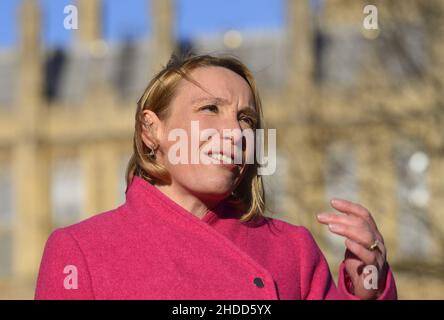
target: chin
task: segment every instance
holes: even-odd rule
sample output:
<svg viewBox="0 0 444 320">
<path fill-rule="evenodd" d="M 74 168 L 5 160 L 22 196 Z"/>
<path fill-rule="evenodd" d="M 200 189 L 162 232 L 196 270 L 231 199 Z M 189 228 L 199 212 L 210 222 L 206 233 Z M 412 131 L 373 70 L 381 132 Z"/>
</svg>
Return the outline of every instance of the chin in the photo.
<svg viewBox="0 0 444 320">
<path fill-rule="evenodd" d="M 230 196 L 233 186 L 233 185 L 232 181 L 228 182 L 224 181 L 219 181 L 221 182 L 208 183 L 208 182 L 203 185 L 199 186 L 197 194 L 198 192 L 202 197 L 215 200 L 222 200 L 229 196 Z"/>
<path fill-rule="evenodd" d="M 208 188 L 204 188 L 202 189 L 202 193 L 209 195 L 213 195 L 214 198 L 223 198 L 229 196 L 231 193 L 231 185 L 229 186 L 224 186 L 226 185 L 218 187 L 214 186 L 208 186 Z"/>
<path fill-rule="evenodd" d="M 229 177 L 225 176 L 219 177 L 215 177 L 211 178 L 207 176 L 208 177 L 203 177 L 201 181 L 203 185 L 202 189 L 204 190 L 211 191 L 215 193 L 230 193 L 235 184 L 236 180 L 234 177 Z"/>
</svg>

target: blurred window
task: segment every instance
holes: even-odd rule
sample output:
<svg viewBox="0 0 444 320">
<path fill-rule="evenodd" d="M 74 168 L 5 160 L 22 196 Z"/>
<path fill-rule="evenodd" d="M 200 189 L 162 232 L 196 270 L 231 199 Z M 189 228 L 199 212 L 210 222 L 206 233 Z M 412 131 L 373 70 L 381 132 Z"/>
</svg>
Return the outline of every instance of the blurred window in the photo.
<svg viewBox="0 0 444 320">
<path fill-rule="evenodd" d="M 7 111 L 11 110 L 15 102 L 17 90 L 17 81 L 18 61 L 16 53 L 12 52 L 3 51 L 2 52 L 0 48 L 0 111 Z"/>
<path fill-rule="evenodd" d="M 266 194 L 266 199 L 267 207 L 271 209 L 272 212 L 276 212 L 277 215 L 284 215 L 286 209 L 285 205 L 286 199 L 288 192 L 288 180 L 289 174 L 288 161 L 283 154 L 277 153 L 276 166 L 276 172 L 272 175 L 266 175 L 262 176 L 264 182 L 264 186 Z"/>
<path fill-rule="evenodd" d="M 58 100 L 60 98 L 63 84 L 63 77 L 65 74 L 67 63 L 67 53 L 64 49 L 58 48 L 47 52 L 44 68 L 45 73 L 44 74 L 45 81 L 44 82 L 44 94 L 46 99 L 50 102 Z"/>
<path fill-rule="evenodd" d="M 65 226 L 79 221 L 84 207 L 84 181 L 79 160 L 74 158 L 58 158 L 55 162 L 52 168 L 51 187 L 51 202 L 53 217 L 53 225 L 57 227 L 61 226 Z"/>
<path fill-rule="evenodd" d="M 420 24 L 406 23 L 399 22 L 392 26 L 386 26 L 377 41 L 379 50 L 378 51 L 380 59 L 391 80 L 396 84 L 404 82 L 407 80 L 423 75 L 428 66 L 429 62 L 427 47 L 427 31 Z"/>
<path fill-rule="evenodd" d="M 62 98 L 70 59 L 69 50 L 72 50 L 74 41 L 74 33 L 78 30 L 66 28 L 65 20 L 70 22 L 69 15 L 71 11 L 65 13 L 65 8 L 71 5 L 77 6 L 77 0 L 39 0 L 41 12 L 42 34 L 42 42 L 44 50 L 44 70 L 43 93 L 48 102 L 57 102 L 64 99 Z M 80 18 L 77 19 L 79 29 L 80 27 Z M 79 81 L 80 86 L 83 82 Z M 78 16 L 81 14 L 77 11 Z"/>
<path fill-rule="evenodd" d="M 130 155 L 125 154 L 120 157 L 120 164 L 118 170 L 119 170 L 118 174 L 119 178 L 118 191 L 118 202 L 120 203 L 124 203 L 126 199 L 126 197 L 125 193 L 127 184 L 126 183 L 126 171 L 127 167 L 130 157 Z"/>
<path fill-rule="evenodd" d="M 12 272 L 12 250 L 13 240 L 14 206 L 13 207 L 14 197 L 12 175 L 10 171 L 10 166 L 0 162 L 0 277 L 4 277 L 9 276 Z"/>
<path fill-rule="evenodd" d="M 428 218 L 427 211 L 430 195 L 426 180 L 428 171 L 429 161 L 429 156 L 418 145 L 408 142 L 398 144 L 395 149 L 395 155 L 397 178 L 397 195 L 399 203 L 398 223 L 399 227 L 398 240 L 400 254 L 406 258 L 420 258 L 426 256 L 430 252 L 432 241 L 431 237 L 430 222 Z"/>
<path fill-rule="evenodd" d="M 369 40 L 362 36 L 362 31 L 354 25 L 337 25 L 333 28 L 325 28 L 315 27 L 314 36 L 315 79 L 324 86 L 332 89 L 349 88 L 353 86 L 369 65 L 375 63 L 375 57 L 379 60 L 393 84 L 398 84 L 415 77 L 421 76 L 427 68 L 428 62 L 428 54 L 426 48 L 427 37 L 423 27 L 415 24 L 397 23 L 395 26 L 385 26 L 384 31 L 375 39 Z"/>
<path fill-rule="evenodd" d="M 315 78 L 324 86 L 336 89 L 341 88 L 347 88 L 353 85 L 357 79 L 360 71 L 368 56 L 368 45 L 363 38 L 359 30 L 355 26 L 339 25 L 334 28 L 327 30 L 316 29 L 314 37 L 315 59 Z"/>
<path fill-rule="evenodd" d="M 335 142 L 328 146 L 326 156 L 325 174 L 326 192 L 327 201 L 329 202 L 332 198 L 340 198 L 352 201 L 356 201 L 358 197 L 357 166 L 357 162 L 355 152 L 353 146 L 347 143 L 339 142 Z M 344 247 L 343 245 L 343 237 L 327 232 L 328 238 L 332 251 L 340 256 L 343 254 Z M 329 210 L 334 210 L 329 206 L 328 204 Z"/>
</svg>

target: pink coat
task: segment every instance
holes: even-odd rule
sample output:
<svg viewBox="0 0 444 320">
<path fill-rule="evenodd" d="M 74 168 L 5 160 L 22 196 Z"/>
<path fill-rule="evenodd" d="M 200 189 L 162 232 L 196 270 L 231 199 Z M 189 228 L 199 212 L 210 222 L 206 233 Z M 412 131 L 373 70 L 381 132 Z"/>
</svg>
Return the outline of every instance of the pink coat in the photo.
<svg viewBox="0 0 444 320">
<path fill-rule="evenodd" d="M 36 299 L 237 299 L 257 299 L 355 299 L 346 289 L 344 264 L 340 265 L 339 286 L 335 286 L 327 262 L 309 231 L 305 228 L 274 219 L 263 220 L 259 225 L 243 224 L 238 221 L 236 212 L 223 205 L 207 213 L 202 220 L 184 209 L 142 178 L 135 177 L 126 195 L 126 203 L 115 209 L 95 216 L 77 224 L 54 231 L 47 241 L 40 267 L 35 294 Z M 390 270 L 381 299 L 396 299 L 397 295 L 393 275 Z"/>
</svg>

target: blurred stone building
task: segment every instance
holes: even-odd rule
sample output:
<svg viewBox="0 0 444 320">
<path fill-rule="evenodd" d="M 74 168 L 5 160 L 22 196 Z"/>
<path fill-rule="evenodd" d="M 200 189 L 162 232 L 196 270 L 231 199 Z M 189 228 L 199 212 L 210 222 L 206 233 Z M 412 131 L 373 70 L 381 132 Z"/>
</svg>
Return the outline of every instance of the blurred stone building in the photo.
<svg viewBox="0 0 444 320">
<path fill-rule="evenodd" d="M 19 46 L 13 50 L 0 50 L 0 298 L 32 298 L 36 276 L 45 240 L 54 228 L 71 224 L 97 213 L 114 208 L 124 201 L 126 163 L 131 152 L 135 103 L 152 75 L 165 63 L 173 50 L 237 55 L 254 71 L 261 89 L 267 127 L 277 129 L 277 172 L 265 178 L 271 215 L 290 222 L 307 226 L 313 232 L 334 273 L 344 254 L 343 239 L 329 234 L 325 227 L 316 223 L 315 214 L 328 209 L 328 201 L 333 197 L 342 197 L 359 202 L 371 210 L 385 238 L 391 266 L 395 269 L 400 298 L 443 298 L 444 278 L 444 152 L 444 106 L 443 101 L 444 47 L 440 40 L 444 34 L 444 4 L 440 1 L 363 1 L 342 0 L 282 1 L 285 20 L 281 28 L 241 30 L 230 28 L 180 41 L 175 36 L 176 18 L 185 1 L 148 0 L 145 15 L 150 16 L 152 32 L 144 41 L 122 36 L 120 41 L 106 41 L 104 36 L 119 21 L 109 21 L 108 30 L 103 24 L 107 10 L 115 10 L 103 0 L 83 0 L 71 1 L 79 10 L 79 29 L 74 32 L 70 49 L 43 47 L 39 34 L 47 18 L 37 1 L 23 0 L 18 7 Z M 363 29 L 364 8 L 368 3 L 377 6 L 379 27 L 376 31 Z"/>
</svg>

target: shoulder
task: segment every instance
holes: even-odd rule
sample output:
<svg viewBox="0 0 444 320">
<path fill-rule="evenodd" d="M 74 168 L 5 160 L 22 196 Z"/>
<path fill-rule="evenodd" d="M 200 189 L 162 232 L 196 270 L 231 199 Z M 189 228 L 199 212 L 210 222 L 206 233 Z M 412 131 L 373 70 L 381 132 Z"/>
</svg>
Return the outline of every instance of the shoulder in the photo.
<svg viewBox="0 0 444 320">
<path fill-rule="evenodd" d="M 91 217 L 74 224 L 68 226 L 55 229 L 50 235 L 47 242 L 47 246 L 57 243 L 59 247 L 65 244 L 69 244 L 76 245 L 80 248 L 84 245 L 88 246 L 100 242 L 107 242 L 115 238 L 126 229 L 126 219 L 124 206 L 120 206 L 120 207 L 104 212 L 99 213 Z"/>
</svg>

